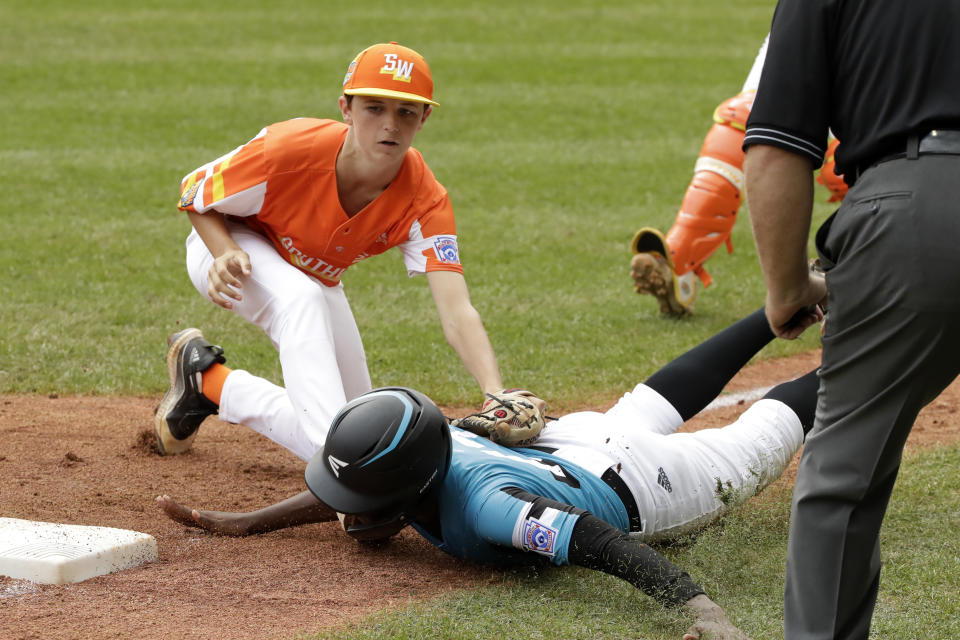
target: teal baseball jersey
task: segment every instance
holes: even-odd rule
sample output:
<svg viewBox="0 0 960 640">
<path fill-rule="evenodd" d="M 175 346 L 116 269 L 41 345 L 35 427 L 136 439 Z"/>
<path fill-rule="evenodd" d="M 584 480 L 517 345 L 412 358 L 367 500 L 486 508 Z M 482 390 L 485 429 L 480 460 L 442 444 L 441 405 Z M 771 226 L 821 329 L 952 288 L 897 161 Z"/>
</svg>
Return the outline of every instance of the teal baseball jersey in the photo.
<svg viewBox="0 0 960 640">
<path fill-rule="evenodd" d="M 530 449 L 507 449 L 456 427 L 451 427 L 452 441 L 451 464 L 441 490 L 438 507 L 441 531 L 438 537 L 417 524 L 413 525 L 419 533 L 442 550 L 454 556 L 488 564 L 509 564 L 521 561 L 527 551 L 545 556 L 558 565 L 568 564 L 567 552 L 572 531 L 581 513 L 587 511 L 625 532 L 629 525 L 627 511 L 617 494 L 597 476 L 566 460 Z M 573 508 L 566 510 L 536 504 L 534 498 L 540 496 Z"/>
</svg>

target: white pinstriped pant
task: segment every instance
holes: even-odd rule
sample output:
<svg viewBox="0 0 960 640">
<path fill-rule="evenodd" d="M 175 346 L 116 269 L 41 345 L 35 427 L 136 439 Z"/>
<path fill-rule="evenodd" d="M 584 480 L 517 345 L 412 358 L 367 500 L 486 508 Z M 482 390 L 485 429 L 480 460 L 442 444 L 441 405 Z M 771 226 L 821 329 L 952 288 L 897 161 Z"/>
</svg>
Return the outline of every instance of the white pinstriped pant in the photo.
<svg viewBox="0 0 960 640">
<path fill-rule="evenodd" d="M 235 303 L 232 311 L 261 328 L 268 335 L 279 354 L 285 388 L 236 368 L 227 378 L 222 391 L 219 416 L 223 421 L 244 424 L 286 448 L 303 460 L 309 460 L 324 443 L 332 418 L 347 401 L 372 389 L 361 338 L 342 286 L 330 287 L 321 284 L 284 260 L 268 239 L 241 224 L 227 223 L 235 242 L 250 255 L 252 274 L 243 282 L 243 300 Z M 207 298 L 208 273 L 214 259 L 195 231 L 186 240 L 186 264 L 191 281 L 200 293 Z M 207 336 L 214 343 L 225 341 Z"/>
</svg>

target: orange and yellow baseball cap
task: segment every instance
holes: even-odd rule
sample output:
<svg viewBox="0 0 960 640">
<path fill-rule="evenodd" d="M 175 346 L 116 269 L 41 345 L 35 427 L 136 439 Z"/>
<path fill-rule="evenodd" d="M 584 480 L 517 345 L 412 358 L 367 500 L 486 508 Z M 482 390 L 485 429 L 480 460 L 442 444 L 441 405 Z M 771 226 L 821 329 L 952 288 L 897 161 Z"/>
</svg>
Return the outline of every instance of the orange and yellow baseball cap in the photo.
<svg viewBox="0 0 960 640">
<path fill-rule="evenodd" d="M 391 42 L 387 44 L 376 44 L 361 51 L 350 64 L 343 80 L 343 93 L 347 95 L 373 96 L 413 101 L 438 106 L 437 102 L 433 101 L 433 83 L 430 70 L 424 58 L 412 49 Z"/>
</svg>

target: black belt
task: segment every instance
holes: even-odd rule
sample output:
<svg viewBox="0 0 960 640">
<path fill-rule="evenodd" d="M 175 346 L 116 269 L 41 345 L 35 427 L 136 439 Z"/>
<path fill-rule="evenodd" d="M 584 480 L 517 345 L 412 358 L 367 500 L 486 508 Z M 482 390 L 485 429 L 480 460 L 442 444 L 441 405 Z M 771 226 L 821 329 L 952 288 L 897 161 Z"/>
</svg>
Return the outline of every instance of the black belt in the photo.
<svg viewBox="0 0 960 640">
<path fill-rule="evenodd" d="M 618 473 L 611 467 L 602 474 L 601 479 L 604 482 L 614 491 L 624 504 L 629 518 L 629 526 L 630 532 L 640 532 L 642 529 L 642 523 L 640 513 L 635 500 L 627 485 Z"/>
<path fill-rule="evenodd" d="M 905 151 L 883 156 L 876 160 L 859 165 L 854 172 L 856 179 L 863 175 L 867 170 L 877 165 L 891 160 L 908 158 L 915 159 L 920 155 L 940 154 L 945 155 L 960 155 L 960 130 L 934 129 L 922 136 L 909 136 L 905 145 Z"/>
<path fill-rule="evenodd" d="M 625 482 L 617 472 L 614 467 L 609 467 L 601 476 L 601 480 L 613 490 L 623 503 L 628 515 L 630 532 L 640 532 L 642 529 L 642 523 L 639 509 L 633 496 Z M 547 453 L 552 454 L 557 450 L 555 448 L 532 445 L 532 446 L 523 447 Z"/>
</svg>

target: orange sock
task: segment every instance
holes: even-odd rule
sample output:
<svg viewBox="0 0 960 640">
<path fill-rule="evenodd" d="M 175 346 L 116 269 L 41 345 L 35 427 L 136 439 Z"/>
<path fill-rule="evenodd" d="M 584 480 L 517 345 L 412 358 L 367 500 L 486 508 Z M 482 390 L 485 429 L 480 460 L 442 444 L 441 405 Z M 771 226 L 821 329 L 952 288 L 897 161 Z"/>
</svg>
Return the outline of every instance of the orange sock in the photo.
<svg viewBox="0 0 960 640">
<path fill-rule="evenodd" d="M 216 362 L 202 373 L 202 394 L 210 400 L 219 406 L 223 386 L 227 377 L 233 370 L 222 364 Z"/>
</svg>

